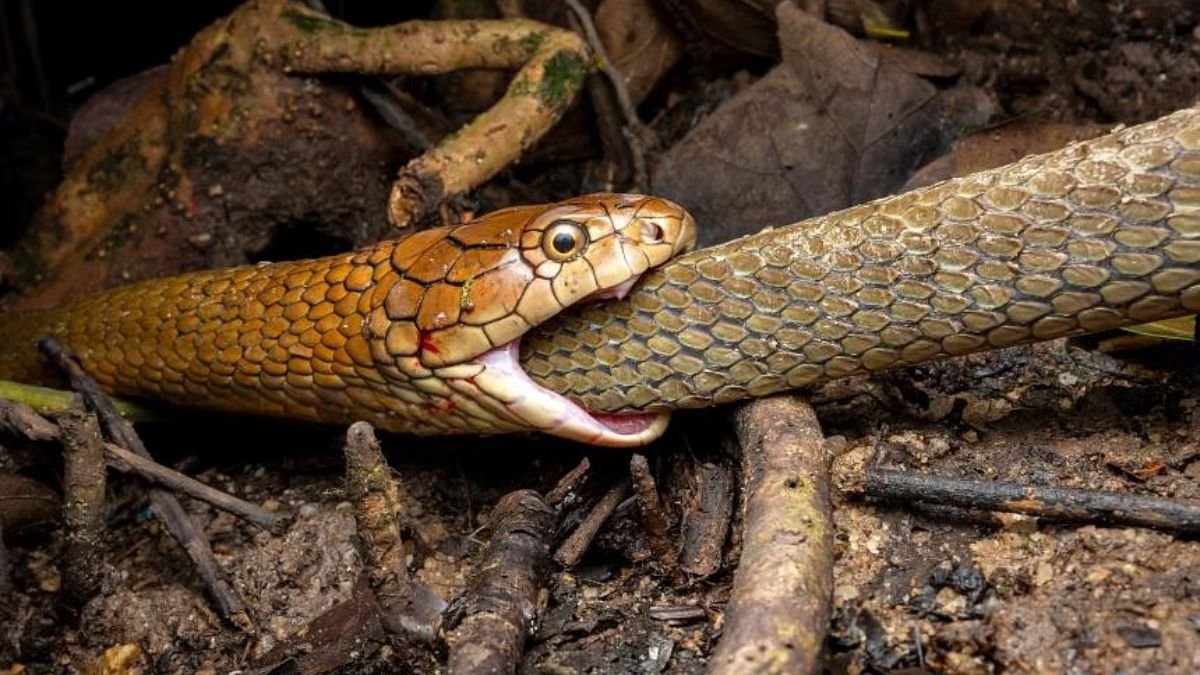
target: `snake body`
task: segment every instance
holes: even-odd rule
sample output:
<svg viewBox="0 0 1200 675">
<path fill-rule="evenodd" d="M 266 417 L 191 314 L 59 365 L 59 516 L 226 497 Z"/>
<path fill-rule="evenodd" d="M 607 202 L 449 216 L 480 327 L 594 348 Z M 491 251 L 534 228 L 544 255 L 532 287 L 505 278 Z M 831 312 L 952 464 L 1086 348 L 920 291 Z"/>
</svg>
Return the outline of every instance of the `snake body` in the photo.
<svg viewBox="0 0 1200 675">
<path fill-rule="evenodd" d="M 647 443 L 665 430 L 667 414 L 593 415 L 557 394 L 533 384 L 516 362 L 519 339 L 531 328 L 577 302 L 624 295 L 640 275 L 695 243 L 694 222 L 679 206 L 650 196 L 590 195 L 555 204 L 508 208 L 462 226 L 432 229 L 356 252 L 319 259 L 205 271 L 137 283 L 87 297 L 58 309 L 6 317 L 0 329 L 0 378 L 36 383 L 54 379 L 34 348 L 38 338 L 52 335 L 72 349 L 103 387 L 115 393 L 207 408 L 339 423 L 366 420 L 386 430 L 419 434 L 488 433 L 536 430 L 599 445 L 626 446 Z"/>
<path fill-rule="evenodd" d="M 365 419 L 386 429 L 426 434 L 536 430 L 610 446 L 643 444 L 663 431 L 669 409 L 714 405 L 851 375 L 988 349 L 1100 330 L 1200 311 L 1200 110 L 1191 109 L 1058 151 L 694 252 L 661 264 L 694 240 L 691 219 L 665 200 L 614 196 L 583 197 L 563 204 L 503 211 L 457 229 L 432 230 L 357 253 L 310 261 L 202 272 L 115 289 L 47 313 L 11 318 L 0 327 L 0 379 L 45 380 L 32 340 L 55 334 L 81 355 L 85 365 L 112 391 L 222 409 L 336 422 Z M 565 222 L 584 226 L 592 240 L 585 252 L 548 261 L 548 233 Z M 571 307 L 586 299 L 620 295 L 641 278 L 626 298 Z"/>
<path fill-rule="evenodd" d="M 584 307 L 541 326 L 523 343 L 522 364 L 535 380 L 594 410 L 612 411 L 702 407 L 814 384 L 825 380 L 984 350 L 1096 331 L 1200 311 L 1200 109 L 1189 109 L 1051 153 L 687 254 L 651 273 L 625 301 Z"/>
</svg>

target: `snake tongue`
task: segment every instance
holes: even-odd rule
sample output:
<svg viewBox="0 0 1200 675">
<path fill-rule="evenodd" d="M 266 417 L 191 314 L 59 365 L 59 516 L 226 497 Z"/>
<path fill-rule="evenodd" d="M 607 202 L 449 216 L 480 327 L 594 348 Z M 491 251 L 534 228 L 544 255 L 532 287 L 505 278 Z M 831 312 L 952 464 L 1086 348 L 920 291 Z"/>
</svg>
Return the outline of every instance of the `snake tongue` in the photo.
<svg viewBox="0 0 1200 675">
<path fill-rule="evenodd" d="M 474 385 L 500 403 L 506 412 L 530 427 L 552 435 L 595 445 L 614 447 L 634 447 L 644 445 L 657 438 L 665 431 L 669 418 L 668 412 L 620 414 L 600 413 L 593 414 L 561 395 L 537 385 L 519 365 L 519 339 L 484 353 L 475 360 L 486 368 L 472 378 Z"/>
</svg>

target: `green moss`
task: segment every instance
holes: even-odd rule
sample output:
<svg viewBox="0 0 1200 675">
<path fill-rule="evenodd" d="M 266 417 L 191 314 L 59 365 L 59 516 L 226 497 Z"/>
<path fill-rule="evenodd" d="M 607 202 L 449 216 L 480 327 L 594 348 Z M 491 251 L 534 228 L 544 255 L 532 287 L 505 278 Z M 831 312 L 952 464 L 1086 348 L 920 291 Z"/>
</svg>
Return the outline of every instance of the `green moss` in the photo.
<svg viewBox="0 0 1200 675">
<path fill-rule="evenodd" d="M 551 57 L 545 64 L 542 83 L 538 91 L 538 96 L 543 105 L 553 108 L 562 106 L 569 102 L 580 88 L 584 79 L 588 72 L 587 62 L 580 55 L 560 52 Z"/>
<path fill-rule="evenodd" d="M 536 53 L 546 41 L 546 36 L 544 32 L 538 31 L 528 35 L 521 40 L 521 46 L 526 56 L 530 57 Z"/>
</svg>

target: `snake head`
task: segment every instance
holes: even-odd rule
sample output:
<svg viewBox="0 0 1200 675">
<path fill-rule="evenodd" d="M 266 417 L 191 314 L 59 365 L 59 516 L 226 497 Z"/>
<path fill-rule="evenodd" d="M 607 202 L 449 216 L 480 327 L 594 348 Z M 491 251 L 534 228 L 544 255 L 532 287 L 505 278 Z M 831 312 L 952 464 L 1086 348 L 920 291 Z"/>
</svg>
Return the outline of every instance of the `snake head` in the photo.
<svg viewBox="0 0 1200 675">
<path fill-rule="evenodd" d="M 452 400 L 451 410 L 475 410 L 477 415 L 494 415 L 497 428 L 526 428 L 600 445 L 635 446 L 651 441 L 665 430 L 666 413 L 594 416 L 562 396 L 536 385 L 518 364 L 520 338 L 532 328 L 579 302 L 624 297 L 645 272 L 695 245 L 695 222 L 682 207 L 658 197 L 598 193 L 548 205 L 514 207 L 494 212 L 466 225 L 423 232 L 397 245 L 392 262 L 398 277 L 377 313 L 377 325 L 387 324 L 380 355 L 390 355 L 399 369 L 426 389 L 426 394 Z"/>
</svg>

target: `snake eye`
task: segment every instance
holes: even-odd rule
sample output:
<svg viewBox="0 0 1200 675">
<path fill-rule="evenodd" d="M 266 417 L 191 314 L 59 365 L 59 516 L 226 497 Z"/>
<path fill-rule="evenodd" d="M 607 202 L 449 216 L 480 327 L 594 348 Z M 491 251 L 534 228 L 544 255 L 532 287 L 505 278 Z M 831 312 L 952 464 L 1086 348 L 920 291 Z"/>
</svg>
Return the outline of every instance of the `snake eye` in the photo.
<svg viewBox="0 0 1200 675">
<path fill-rule="evenodd" d="M 545 254 L 552 260 L 562 262 L 572 259 L 581 253 L 588 243 L 588 235 L 586 230 L 577 223 L 567 220 L 560 220 L 551 224 L 545 231 L 542 241 L 542 247 Z"/>
</svg>

